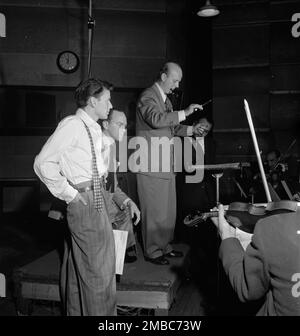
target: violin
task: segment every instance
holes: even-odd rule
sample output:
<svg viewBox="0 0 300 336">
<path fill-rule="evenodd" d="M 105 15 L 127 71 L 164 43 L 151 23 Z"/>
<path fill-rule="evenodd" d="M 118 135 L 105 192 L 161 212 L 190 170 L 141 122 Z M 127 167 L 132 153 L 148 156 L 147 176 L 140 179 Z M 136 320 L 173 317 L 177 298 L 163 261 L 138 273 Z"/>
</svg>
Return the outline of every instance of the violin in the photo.
<svg viewBox="0 0 300 336">
<path fill-rule="evenodd" d="M 281 213 L 293 212 L 297 211 L 297 202 L 286 200 L 282 201 L 272 202 L 265 204 L 255 204 L 239 202 L 234 202 L 229 205 L 227 210 L 224 211 L 225 217 L 229 224 L 236 228 L 248 233 L 253 233 L 257 221 L 263 218 L 273 215 Z M 213 211 L 201 213 L 200 211 L 196 211 L 195 213 L 187 215 L 184 220 L 184 224 L 189 227 L 197 226 L 201 223 L 205 221 L 209 218 L 218 216 L 218 211 Z"/>
</svg>

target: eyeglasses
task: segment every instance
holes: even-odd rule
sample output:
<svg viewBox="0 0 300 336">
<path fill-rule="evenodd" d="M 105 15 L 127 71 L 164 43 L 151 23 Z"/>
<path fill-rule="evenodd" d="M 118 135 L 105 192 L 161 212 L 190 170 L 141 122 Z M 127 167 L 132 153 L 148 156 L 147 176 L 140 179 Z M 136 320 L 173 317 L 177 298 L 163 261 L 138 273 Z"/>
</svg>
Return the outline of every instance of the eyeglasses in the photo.
<svg viewBox="0 0 300 336">
<path fill-rule="evenodd" d="M 127 129 L 127 124 L 121 122 L 117 122 L 113 120 L 111 120 L 111 122 L 118 126 L 120 128 L 122 128 Z"/>
</svg>

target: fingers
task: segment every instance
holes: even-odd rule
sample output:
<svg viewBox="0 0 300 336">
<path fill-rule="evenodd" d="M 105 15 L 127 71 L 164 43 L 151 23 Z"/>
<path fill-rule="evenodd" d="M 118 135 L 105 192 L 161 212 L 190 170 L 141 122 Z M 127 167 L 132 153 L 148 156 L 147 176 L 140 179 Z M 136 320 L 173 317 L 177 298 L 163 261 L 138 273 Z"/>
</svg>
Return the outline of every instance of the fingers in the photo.
<svg viewBox="0 0 300 336">
<path fill-rule="evenodd" d="M 199 104 L 192 104 L 190 105 L 191 113 L 196 112 L 202 110 L 203 110 L 203 106 Z"/>
<path fill-rule="evenodd" d="M 137 225 L 140 220 L 140 212 L 138 208 L 135 203 L 131 201 L 129 204 L 131 216 L 131 218 L 134 218 L 135 215 L 136 218 L 133 224 L 136 225 Z"/>
<path fill-rule="evenodd" d="M 224 218 L 224 209 L 223 204 L 220 203 L 218 207 L 219 213 L 219 219 L 222 218 Z"/>
<path fill-rule="evenodd" d="M 136 215 L 136 220 L 134 221 L 134 225 L 137 225 L 139 223 L 140 219 L 140 211 L 139 210 L 135 213 Z"/>
<path fill-rule="evenodd" d="M 79 201 L 81 201 L 86 207 L 87 203 L 86 201 L 81 194 L 79 194 Z"/>
</svg>

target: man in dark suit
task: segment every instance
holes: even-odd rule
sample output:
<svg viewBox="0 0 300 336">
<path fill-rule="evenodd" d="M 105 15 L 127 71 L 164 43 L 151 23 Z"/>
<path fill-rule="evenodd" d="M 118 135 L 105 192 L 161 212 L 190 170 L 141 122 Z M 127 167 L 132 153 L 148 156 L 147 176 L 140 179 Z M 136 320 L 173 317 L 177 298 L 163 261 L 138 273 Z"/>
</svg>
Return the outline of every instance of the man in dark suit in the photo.
<svg viewBox="0 0 300 336">
<path fill-rule="evenodd" d="M 252 238 L 249 245 L 244 250 L 239 239 L 235 238 L 237 233 L 235 228 L 228 224 L 224 217 L 224 210 L 222 205 L 219 206 L 219 218 L 212 219 L 218 228 L 222 241 L 220 246 L 219 255 L 225 271 L 234 290 L 241 301 L 245 302 L 263 299 L 263 302 L 256 315 L 275 316 L 291 316 L 300 315 L 300 227 L 300 209 L 295 202 L 295 211 L 284 213 L 271 215 L 260 220 L 256 223 Z"/>
<path fill-rule="evenodd" d="M 182 78 L 182 71 L 179 65 L 175 63 L 170 62 L 165 64 L 159 74 L 156 82 L 149 88 L 143 91 L 138 100 L 137 106 L 136 127 L 136 136 L 145 139 L 148 145 L 148 153 L 143 153 L 148 155 L 145 169 L 141 169 L 137 170 L 137 187 L 141 210 L 142 224 L 142 232 L 145 258 L 146 260 L 159 265 L 166 265 L 170 263 L 167 258 L 178 257 L 182 257 L 182 252 L 173 250 L 170 244 L 173 238 L 176 216 L 176 194 L 174 164 L 174 135 L 183 136 L 190 136 L 198 132 L 197 125 L 193 126 L 179 125 L 183 121 L 197 109 L 201 110 L 203 106 L 196 104 L 192 104 L 184 110 L 180 111 L 174 111 L 171 103 L 167 95 L 177 88 Z M 155 149 L 153 145 L 155 141 L 160 139 L 169 140 L 169 145 L 168 149 L 160 153 L 160 149 Z M 164 166 L 166 158 L 168 163 Z"/>
<path fill-rule="evenodd" d="M 133 224 L 138 224 L 140 217 L 140 212 L 136 204 L 123 192 L 119 186 L 117 178 L 118 163 L 116 159 L 116 141 L 120 141 L 122 140 L 127 127 L 127 119 L 125 113 L 111 108 L 107 120 L 102 120 L 101 124 L 103 131 L 103 141 L 104 145 L 103 150 L 103 155 L 108 158 L 109 167 L 106 185 L 106 189 L 110 191 L 110 196 L 107 205 L 109 218 L 114 229 L 123 230 L 128 231 L 127 244 L 127 248 L 125 258 L 125 263 L 133 262 L 137 259 L 135 248 L 136 243 L 133 228 Z M 135 221 L 131 220 L 135 217 Z"/>
</svg>

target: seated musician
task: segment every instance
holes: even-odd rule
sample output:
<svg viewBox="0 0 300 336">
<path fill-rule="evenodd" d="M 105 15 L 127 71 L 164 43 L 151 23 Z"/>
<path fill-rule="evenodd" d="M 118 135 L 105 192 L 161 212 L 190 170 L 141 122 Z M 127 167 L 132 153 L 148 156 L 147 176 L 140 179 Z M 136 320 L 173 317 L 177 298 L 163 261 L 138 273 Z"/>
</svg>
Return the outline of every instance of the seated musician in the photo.
<svg viewBox="0 0 300 336">
<path fill-rule="evenodd" d="M 222 205 L 219 205 L 219 218 L 211 218 L 218 229 L 222 240 L 219 250 L 219 256 L 223 265 L 224 270 L 228 277 L 232 287 L 242 302 L 247 302 L 261 300 L 262 304 L 256 315 L 273 316 L 289 316 L 300 315 L 300 224 L 300 206 L 297 211 L 272 215 L 259 220 L 256 224 L 250 244 L 244 250 L 240 242 L 236 237 L 236 229 L 227 222 L 224 216 L 224 210 Z"/>
<path fill-rule="evenodd" d="M 266 172 L 266 177 L 269 184 L 273 189 L 277 195 L 279 199 L 284 200 L 288 199 L 293 200 L 300 200 L 299 193 L 300 189 L 299 187 L 299 183 L 296 178 L 289 173 L 293 171 L 289 169 L 289 165 L 281 160 L 281 152 L 277 149 L 273 149 L 268 152 L 266 156 L 266 164 L 265 168 Z M 259 174 L 254 176 L 254 182 L 250 192 L 256 194 L 256 202 L 265 201 L 259 198 L 259 192 L 263 193 L 262 182 Z"/>
<path fill-rule="evenodd" d="M 133 225 L 138 223 L 140 219 L 140 212 L 135 202 L 128 197 L 120 188 L 117 178 L 118 161 L 116 161 L 116 141 L 121 141 L 125 133 L 127 126 L 127 118 L 124 112 L 115 109 L 111 109 L 108 116 L 107 120 L 101 120 L 101 126 L 103 130 L 103 138 L 104 148 L 102 154 L 108 158 L 110 169 L 107 178 L 106 186 L 107 190 L 110 190 L 110 200 L 107 205 L 109 218 L 114 229 L 124 230 L 128 232 L 126 253 L 125 258 L 125 263 L 128 263 L 136 261 L 136 245 L 135 236 L 133 230 Z M 135 221 L 133 222 L 133 217 L 135 217 Z"/>
<path fill-rule="evenodd" d="M 267 160 L 267 167 L 268 169 L 267 174 L 269 178 L 269 181 L 278 195 L 280 199 L 288 199 L 300 201 L 298 192 L 300 191 L 298 182 L 292 174 L 292 169 L 289 164 L 280 160 L 281 156 L 280 151 L 276 149 L 269 151 L 266 158 Z M 285 183 L 284 185 L 282 182 L 283 180 Z"/>
</svg>

